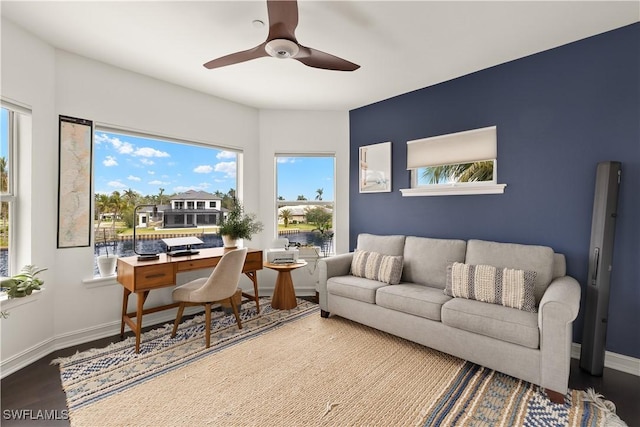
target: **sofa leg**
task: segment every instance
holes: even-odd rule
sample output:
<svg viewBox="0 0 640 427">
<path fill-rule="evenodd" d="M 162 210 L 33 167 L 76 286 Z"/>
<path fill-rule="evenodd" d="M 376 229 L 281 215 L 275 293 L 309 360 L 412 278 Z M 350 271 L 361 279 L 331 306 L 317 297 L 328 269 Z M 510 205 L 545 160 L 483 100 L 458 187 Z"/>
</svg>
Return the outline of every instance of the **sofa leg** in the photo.
<svg viewBox="0 0 640 427">
<path fill-rule="evenodd" d="M 321 309 L 321 312 L 320 313 L 322 318 L 328 318 L 330 314 L 330 312 L 326 311 Z"/>
<path fill-rule="evenodd" d="M 546 389 L 546 393 L 549 400 L 554 403 L 559 404 L 564 404 L 565 402 L 565 395 L 561 393 L 552 390 Z"/>
</svg>

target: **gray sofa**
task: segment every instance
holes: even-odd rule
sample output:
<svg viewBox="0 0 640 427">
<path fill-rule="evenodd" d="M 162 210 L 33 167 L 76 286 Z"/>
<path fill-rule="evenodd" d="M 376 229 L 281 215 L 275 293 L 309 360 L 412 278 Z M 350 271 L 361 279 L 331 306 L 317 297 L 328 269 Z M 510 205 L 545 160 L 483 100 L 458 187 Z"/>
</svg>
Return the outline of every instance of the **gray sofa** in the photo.
<svg viewBox="0 0 640 427">
<path fill-rule="evenodd" d="M 352 275 L 353 252 L 322 259 L 319 263 L 318 294 L 322 317 L 338 315 L 541 386 L 545 389 L 550 400 L 558 403 L 563 402 L 568 389 L 572 335 L 572 323 L 578 314 L 581 291 L 577 281 L 566 275 L 565 258 L 548 247 L 474 240 L 470 241 L 395 235 L 383 236 L 363 234 L 358 236 L 356 249 L 392 256 L 402 256 L 402 271 L 400 284 L 391 284 Z M 535 271 L 534 290 L 536 313 L 496 304 L 445 295 L 447 276 L 453 262 L 469 265 L 483 265 L 531 271 Z"/>
</svg>

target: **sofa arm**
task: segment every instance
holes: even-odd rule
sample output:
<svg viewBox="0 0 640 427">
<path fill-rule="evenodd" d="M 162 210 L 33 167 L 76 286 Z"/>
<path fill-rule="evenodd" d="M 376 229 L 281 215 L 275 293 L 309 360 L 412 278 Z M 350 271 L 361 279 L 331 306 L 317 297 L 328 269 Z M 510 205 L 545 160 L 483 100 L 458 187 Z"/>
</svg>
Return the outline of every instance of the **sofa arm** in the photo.
<svg viewBox="0 0 640 427">
<path fill-rule="evenodd" d="M 541 381 L 540 385 L 547 389 L 563 394 L 567 393 L 570 368 L 573 322 L 578 315 L 581 295 L 581 289 L 579 283 L 573 278 L 569 276 L 563 276 L 553 280 L 543 295 L 538 308 L 538 324 L 540 332 L 541 368 Z"/>
<path fill-rule="evenodd" d="M 353 252 L 320 259 L 318 265 L 319 280 L 317 289 L 319 298 L 319 303 L 321 310 L 328 311 L 327 300 L 327 280 L 332 277 L 341 276 L 350 274 L 350 270 L 353 257 Z"/>
</svg>

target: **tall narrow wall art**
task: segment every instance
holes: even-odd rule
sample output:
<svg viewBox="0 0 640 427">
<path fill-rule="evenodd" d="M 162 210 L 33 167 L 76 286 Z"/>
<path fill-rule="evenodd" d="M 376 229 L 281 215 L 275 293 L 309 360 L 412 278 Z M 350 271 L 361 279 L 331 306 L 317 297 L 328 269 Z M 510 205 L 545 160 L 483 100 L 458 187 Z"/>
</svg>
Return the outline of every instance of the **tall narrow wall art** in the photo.
<svg viewBox="0 0 640 427">
<path fill-rule="evenodd" d="M 58 219 L 57 242 L 57 248 L 85 247 L 90 245 L 92 216 L 91 211 L 92 148 L 93 136 L 93 123 L 89 120 L 63 116 L 59 116 L 59 168 L 58 191 Z"/>
</svg>

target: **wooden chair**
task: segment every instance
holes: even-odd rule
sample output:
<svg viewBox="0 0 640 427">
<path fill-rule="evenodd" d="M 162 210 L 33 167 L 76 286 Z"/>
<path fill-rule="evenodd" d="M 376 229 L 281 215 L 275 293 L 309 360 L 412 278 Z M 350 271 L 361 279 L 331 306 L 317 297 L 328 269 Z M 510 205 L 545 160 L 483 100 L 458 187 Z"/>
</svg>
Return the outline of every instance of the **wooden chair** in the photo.
<svg viewBox="0 0 640 427">
<path fill-rule="evenodd" d="M 173 300 L 180 303 L 171 336 L 175 337 L 185 306 L 204 305 L 206 321 L 206 348 L 210 348 L 210 337 L 211 307 L 214 302 L 228 301 L 232 307 L 239 329 L 242 329 L 242 325 L 237 307 L 233 297 L 237 290 L 248 248 L 230 250 L 224 254 L 209 277 L 196 279 L 174 289 L 172 294 Z"/>
</svg>

